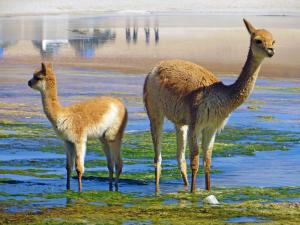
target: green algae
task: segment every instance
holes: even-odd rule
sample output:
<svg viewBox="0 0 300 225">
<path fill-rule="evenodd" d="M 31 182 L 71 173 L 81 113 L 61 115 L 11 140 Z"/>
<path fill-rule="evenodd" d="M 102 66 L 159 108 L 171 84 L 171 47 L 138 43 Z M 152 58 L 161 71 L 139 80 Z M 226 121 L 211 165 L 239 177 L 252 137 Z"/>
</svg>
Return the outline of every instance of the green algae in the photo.
<svg viewBox="0 0 300 225">
<path fill-rule="evenodd" d="M 173 193 L 156 196 L 146 196 L 142 197 L 131 194 L 125 194 L 117 192 L 97 191 L 89 191 L 80 193 L 69 191 L 61 193 L 41 194 L 36 196 L 49 199 L 65 198 L 69 200 L 73 199 L 64 207 L 58 207 L 50 209 L 40 209 L 40 213 L 35 213 L 28 211 L 11 214 L 1 210 L 0 213 L 0 219 L 5 224 L 67 224 L 120 224 L 133 221 L 139 224 L 146 221 L 149 221 L 154 224 L 226 224 L 229 218 L 241 216 L 253 216 L 267 219 L 266 224 L 298 224 L 300 221 L 300 203 L 295 203 L 283 202 L 279 203 L 265 202 L 277 198 L 282 198 L 300 195 L 300 187 L 266 188 L 258 188 L 246 187 L 244 188 L 228 188 L 214 189 L 210 192 L 202 190 L 198 191 L 194 194 L 186 192 Z M 232 201 L 242 201 L 233 203 L 225 203 L 218 206 L 212 206 L 204 204 L 199 207 L 199 202 L 209 194 L 213 194 L 222 202 L 227 200 Z M 169 205 L 164 204 L 165 199 L 176 199 L 175 203 Z M 125 207 L 126 204 L 130 206 Z"/>
<path fill-rule="evenodd" d="M 247 109 L 252 110 L 257 110 L 261 108 L 262 106 L 266 104 L 266 102 L 260 100 L 254 99 L 250 99 L 246 101 L 246 104 L 248 104 Z"/>
<path fill-rule="evenodd" d="M 241 128 L 227 127 L 222 133 L 217 136 L 214 151 L 214 156 L 229 156 L 246 154 L 247 155 L 253 155 L 257 151 L 287 150 L 290 146 L 285 143 L 291 144 L 299 142 L 299 134 L 286 132 L 251 128 Z M 39 138 L 41 142 L 41 146 L 36 146 L 35 149 L 39 151 L 52 152 L 61 154 L 64 153 L 64 148 L 63 144 L 53 144 L 55 139 L 54 131 L 42 124 L 30 124 L 22 122 L 10 121 L 1 120 L 0 125 L 0 137 L 13 138 Z M 125 134 L 122 147 L 122 153 L 123 157 L 129 160 L 128 163 L 132 162 L 136 159 L 153 159 L 153 147 L 150 132 L 141 132 L 139 133 L 135 133 Z M 176 156 L 176 140 L 174 132 L 164 132 L 162 135 L 162 157 L 165 159 L 174 159 Z M 89 140 L 87 147 L 88 152 L 93 152 L 104 156 L 100 142 L 97 140 Z M 273 116 L 262 116 L 261 119 L 272 120 Z M 100 162 L 100 166 L 104 165 L 104 162 Z M 4 127 L 6 132 L 4 134 L 3 132 Z M 31 133 L 27 131 L 31 129 Z"/>
<path fill-rule="evenodd" d="M 41 146 L 39 147 L 39 151 L 46 152 L 51 152 L 60 154 L 65 153 L 64 146 L 62 145 L 55 145 L 51 144 L 53 145 L 47 145 Z"/>
<path fill-rule="evenodd" d="M 255 90 L 264 90 L 279 91 L 286 91 L 290 93 L 300 92 L 300 88 L 299 87 L 295 87 L 287 86 L 286 87 L 280 86 L 262 86 L 256 85 L 255 88 Z"/>
<path fill-rule="evenodd" d="M 80 202 L 84 202 L 88 203 L 93 202 L 102 202 L 111 205 L 122 205 L 126 203 L 138 201 L 136 200 L 140 199 L 132 194 L 126 194 L 118 192 L 106 191 L 88 191 L 82 192 L 68 191 L 64 191 L 66 192 L 58 193 L 51 193 L 39 195 L 36 195 L 36 196 L 48 199 L 67 198 L 73 199 L 76 200 L 80 200 Z"/>
<path fill-rule="evenodd" d="M 264 120 L 269 121 L 273 121 L 275 119 L 274 116 L 270 115 L 260 115 L 262 116 L 257 116 L 258 118 Z"/>
<path fill-rule="evenodd" d="M 121 179 L 136 180 L 145 182 L 149 182 L 153 181 L 155 177 L 154 172 L 152 168 L 151 167 L 148 171 L 138 172 L 123 172 L 120 177 Z M 161 180 L 178 179 L 182 178 L 181 177 L 180 170 L 176 167 L 173 166 L 172 168 L 165 168 L 164 165 L 162 171 L 161 176 Z M 84 177 L 86 179 L 98 177 L 99 178 L 107 178 L 108 176 L 108 171 L 89 171 L 85 172 Z M 203 169 L 202 167 L 199 167 L 198 175 L 202 175 L 204 174 Z M 221 172 L 221 171 L 217 169 L 213 169 L 212 168 L 211 173 L 216 173 Z M 190 169 L 188 167 L 188 173 L 191 173 Z"/>
<path fill-rule="evenodd" d="M 276 141 L 278 136 L 278 140 L 284 136 L 289 135 L 289 143 L 297 143 L 298 138 L 297 134 L 277 131 L 249 128 L 239 129 L 231 127 L 227 127 L 221 134 L 217 136 L 215 145 L 214 146 L 214 156 L 222 156 L 245 155 L 253 155 L 257 151 L 287 150 L 289 146 L 283 141 Z M 123 150 L 123 155 L 128 158 L 153 158 L 153 154 L 151 136 L 149 132 L 142 132 L 144 133 L 130 134 L 126 134 L 124 139 Z M 174 159 L 176 156 L 176 140 L 174 132 L 162 133 L 162 157 L 166 159 Z"/>
<path fill-rule="evenodd" d="M 55 137 L 54 132 L 53 130 L 40 123 L 27 123 L 18 121 L 8 120 L 2 120 L 4 119 L 0 120 L 0 138 L 40 138 L 51 137 Z"/>
<path fill-rule="evenodd" d="M 248 187 L 242 187 L 238 188 L 214 188 L 209 192 L 205 190 L 199 190 L 194 194 L 192 195 L 187 192 L 171 193 L 167 195 L 178 200 L 184 199 L 187 200 L 193 200 L 206 197 L 211 194 L 216 195 L 217 199 L 223 202 L 225 201 L 234 202 L 254 201 L 265 202 L 271 202 L 278 201 L 281 199 L 283 200 L 287 198 L 296 198 L 300 197 L 300 187 L 278 187 L 270 188 Z"/>
<path fill-rule="evenodd" d="M 296 142 L 300 143 L 300 138 L 299 136 L 283 135 L 277 135 L 279 136 L 274 136 L 270 137 L 274 140 L 273 141 L 277 142 L 281 142 L 298 143 Z"/>
<path fill-rule="evenodd" d="M 25 194 L 22 196 L 35 197 L 39 197 L 49 199 L 54 199 L 68 197 L 66 198 L 80 199 L 86 202 L 93 202 L 98 201 L 107 203 L 111 205 L 121 205 L 127 203 L 137 204 L 160 203 L 167 199 L 196 201 L 202 201 L 202 199 L 212 194 L 216 196 L 218 200 L 222 202 L 226 201 L 235 202 L 235 201 L 242 202 L 250 201 L 271 202 L 277 201 L 281 199 L 283 200 L 287 198 L 300 198 L 300 186 L 290 187 L 277 187 L 269 188 L 249 187 L 227 188 L 212 188 L 211 192 L 203 189 L 198 189 L 195 193 L 191 194 L 189 191 L 185 190 L 174 193 L 161 194 L 154 196 L 150 195 L 146 196 L 138 196 L 134 194 L 127 194 L 119 192 L 105 191 L 88 191 L 82 192 L 68 191 L 57 193 L 33 194 Z M 8 193 L 0 193 L 1 196 L 10 196 Z"/>
<path fill-rule="evenodd" d="M 246 142 L 242 144 L 222 143 L 217 142 L 216 144 L 215 142 L 214 152 L 214 156 L 220 156 L 227 157 L 237 155 L 253 155 L 258 151 L 265 151 L 284 150 L 288 150 L 288 148 L 286 145 L 282 145 L 269 143 L 258 143 Z"/>
<path fill-rule="evenodd" d="M 260 100 L 254 99 L 248 99 L 246 102 L 246 103 L 256 105 L 264 105 L 267 103 L 265 102 Z"/>
<path fill-rule="evenodd" d="M 88 168 L 90 168 L 102 166 L 107 166 L 107 161 L 105 160 L 87 160 L 85 163 L 85 167 Z M 132 160 L 123 159 L 123 164 L 128 165 L 133 165 L 137 163 L 138 162 L 136 162 Z"/>
<path fill-rule="evenodd" d="M 107 166 L 107 161 L 105 160 L 90 160 L 85 162 L 85 167 L 87 168 L 91 168 L 99 166 Z"/>
<path fill-rule="evenodd" d="M 262 108 L 259 106 L 255 105 L 251 105 L 247 107 L 247 109 L 252 110 L 256 110 Z"/>
<path fill-rule="evenodd" d="M 55 174 L 51 173 L 47 173 L 49 172 L 48 170 L 36 169 L 22 169 L 24 170 L 18 169 L 0 169 L 0 174 L 13 174 L 18 175 L 29 176 L 41 178 L 61 178 L 64 176 L 62 175 Z"/>
</svg>

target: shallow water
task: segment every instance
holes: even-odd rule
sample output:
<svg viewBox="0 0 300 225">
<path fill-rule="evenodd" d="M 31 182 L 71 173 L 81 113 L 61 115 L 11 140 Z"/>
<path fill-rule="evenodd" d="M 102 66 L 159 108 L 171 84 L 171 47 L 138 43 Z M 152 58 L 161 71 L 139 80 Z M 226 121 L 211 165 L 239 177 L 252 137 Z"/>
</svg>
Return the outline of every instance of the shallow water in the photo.
<svg viewBox="0 0 300 225">
<path fill-rule="evenodd" d="M 299 160 L 300 162 L 299 143 L 285 151 L 258 152 L 253 156 L 214 157 L 212 167 L 223 171 L 212 175 L 212 185 L 218 187 L 257 186 L 262 187 L 285 186 L 297 186 L 300 182 L 299 175 L 300 171 Z M 144 113 L 144 109 L 141 100 L 142 93 L 141 88 L 145 75 L 129 75 L 102 71 L 88 70 L 78 70 L 70 68 L 57 68 L 59 91 L 63 105 L 96 95 L 109 94 L 125 97 L 131 96 L 125 102 L 129 110 L 129 120 L 126 132 L 149 130 L 149 121 Z M 228 123 L 230 126 L 243 128 L 248 127 L 277 130 L 284 132 L 300 132 L 300 127 L 298 114 L 298 105 L 293 103 L 299 99 L 300 93 L 297 89 L 290 94 L 292 87 L 299 87 L 300 82 L 258 80 L 257 86 L 248 103 L 243 104 L 240 108 L 233 113 Z M 55 138 L 45 141 L 36 138 L 31 140 L 15 139 L 1 139 L 0 144 L 2 148 L 0 154 L 1 161 L 18 160 L 42 160 L 61 159 L 59 164 L 53 164 L 55 173 L 64 175 L 64 152 L 39 152 L 39 146 L 54 144 L 62 145 L 62 142 Z M 9 77 L 20 77 L 24 82 L 17 81 L 15 90 L 9 90 L 10 84 L 1 84 L 0 95 L 1 102 L 14 102 L 23 104 L 35 113 L 42 112 L 39 94 L 26 87 L 25 78 L 30 77 L 22 73 L 26 68 L 30 74 L 30 67 L 7 70 L 9 68 L 1 67 L 2 73 Z M 34 179 L 19 175 L 0 175 L 0 177 L 9 177 L 15 180 L 30 182 L 24 188 L 24 183 L 8 184 L 0 184 L 0 190 L 14 194 L 22 192 L 41 193 L 47 191 L 61 191 L 65 189 L 65 178 L 43 179 Z M 120 190 L 124 192 L 144 194 L 152 194 L 154 189 L 154 183 L 143 183 L 123 180 L 120 185 Z M 85 190 L 108 190 L 107 179 L 85 180 L 84 185 Z M 161 186 L 162 193 L 179 191 L 183 189 L 181 180 L 165 181 L 163 180 Z M 28 118 L 3 113 L 1 118 L 10 117 L 30 123 L 41 120 L 47 127 L 49 124 L 42 114 Z M 148 171 L 153 169 L 150 163 L 146 165 L 142 162 L 136 164 L 124 166 L 124 172 Z M 252 100 L 263 102 L 259 104 L 261 108 L 250 111 L 247 107 L 252 104 Z M 87 160 L 94 159 L 106 159 L 101 155 L 87 152 Z M 259 115 L 271 115 L 275 118 L 271 120 L 262 120 Z M 173 125 L 169 122 L 165 122 L 165 130 L 173 130 Z M 163 164 L 176 164 L 176 159 L 172 160 L 163 160 Z M 106 166 L 86 169 L 93 170 L 106 171 Z M 233 78 L 224 77 L 225 83 L 233 82 Z M 203 187 L 204 180 L 200 176 L 199 187 Z M 267 90 L 272 87 L 282 87 L 282 90 Z M 75 77 L 69 74 L 76 74 L 76 82 L 68 82 Z M 76 188 L 76 180 L 72 180 L 72 186 Z M 22 88 L 22 97 L 17 93 Z M 8 169 L 3 165 L 0 169 Z M 8 167 L 13 170 L 13 164 Z M 77 89 L 74 93 L 74 85 Z M 30 107 L 31 103 L 36 107 Z M 19 185 L 23 185 L 21 191 Z"/>
<path fill-rule="evenodd" d="M 262 218 L 258 218 L 254 216 L 244 216 L 242 217 L 237 217 L 231 218 L 226 221 L 229 223 L 250 223 L 248 222 L 261 223 L 270 222 L 270 220 Z"/>
</svg>

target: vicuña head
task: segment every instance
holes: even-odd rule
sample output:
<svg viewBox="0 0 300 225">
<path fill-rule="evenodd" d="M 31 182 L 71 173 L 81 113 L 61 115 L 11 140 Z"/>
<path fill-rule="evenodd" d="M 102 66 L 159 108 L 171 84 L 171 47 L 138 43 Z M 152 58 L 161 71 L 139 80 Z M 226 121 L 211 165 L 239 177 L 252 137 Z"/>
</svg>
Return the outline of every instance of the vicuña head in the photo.
<svg viewBox="0 0 300 225">
<path fill-rule="evenodd" d="M 185 156 L 186 143 L 189 143 L 190 155 L 190 164 L 192 172 L 192 181 L 191 190 L 193 193 L 196 189 L 196 180 L 199 164 L 199 148 L 200 143 L 197 141 L 202 139 L 201 144 L 203 155 L 203 165 L 204 165 L 206 189 L 210 190 L 210 171 L 212 152 L 216 133 L 224 127 L 231 112 L 233 111 L 247 99 L 254 87 L 263 58 L 274 56 L 274 41 L 271 33 L 263 29 L 257 29 L 244 19 L 244 22 L 251 37 L 251 41 L 246 61 L 242 70 L 237 80 L 232 85 L 225 85 L 211 72 L 204 68 L 191 62 L 180 60 L 171 60 L 163 61 L 153 68 L 146 78 L 144 85 L 144 101 L 148 116 L 150 121 L 151 131 L 155 154 L 154 159 L 156 183 L 156 191 L 159 191 L 159 180 L 161 172 L 161 134 L 164 117 L 166 117 L 175 124 L 177 143 L 177 156 L 178 166 L 181 172 L 184 184 L 188 185 L 186 161 Z"/>
<path fill-rule="evenodd" d="M 50 62 L 47 66 L 43 63 L 41 63 L 41 68 L 34 73 L 32 79 L 28 81 L 28 86 L 30 86 L 32 88 L 41 92 L 43 92 L 48 88 L 51 86 L 52 87 L 56 85 L 56 78 L 53 72 L 53 67 L 51 63 Z"/>
<path fill-rule="evenodd" d="M 275 42 L 270 32 L 264 29 L 257 29 L 252 25 L 245 19 L 243 19 L 243 20 L 248 31 L 251 36 L 251 45 L 250 47 L 253 54 L 256 57 L 264 58 L 265 57 L 272 57 L 274 54 L 274 50 L 273 46 Z"/>
<path fill-rule="evenodd" d="M 67 189 L 70 189 L 70 180 L 72 170 L 75 164 L 76 170 L 78 177 L 78 183 L 79 191 L 82 191 L 82 178 L 84 171 L 84 160 L 85 156 L 87 139 L 92 138 L 98 139 L 102 142 L 104 151 L 107 159 L 107 164 L 109 171 L 109 185 L 111 190 L 113 180 L 114 168 L 116 173 L 115 182 L 116 190 L 118 186 L 119 177 L 122 171 L 122 161 L 120 149 L 123 135 L 127 120 L 127 111 L 123 103 L 119 100 L 115 98 L 102 96 L 93 98 L 70 106 L 64 107 L 60 105 L 57 94 L 56 79 L 51 63 L 46 66 L 43 62 L 41 68 L 34 73 L 32 79 L 28 81 L 28 85 L 32 88 L 41 92 L 43 108 L 46 115 L 58 136 L 65 142 L 65 146 L 67 159 L 66 167 L 67 171 Z"/>
</svg>

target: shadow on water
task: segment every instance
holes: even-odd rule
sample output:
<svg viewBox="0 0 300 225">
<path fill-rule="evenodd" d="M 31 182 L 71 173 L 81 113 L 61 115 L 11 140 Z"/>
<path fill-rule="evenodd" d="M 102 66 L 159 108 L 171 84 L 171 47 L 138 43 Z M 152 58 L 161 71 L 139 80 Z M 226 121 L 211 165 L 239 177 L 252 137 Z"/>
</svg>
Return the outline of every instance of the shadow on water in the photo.
<svg viewBox="0 0 300 225">
<path fill-rule="evenodd" d="M 120 179 L 119 182 L 123 185 L 127 185 L 125 184 L 132 185 L 148 185 L 149 183 L 149 181 L 142 180 L 126 179 Z M 100 182 L 107 182 L 107 183 L 109 182 L 109 178 L 107 177 L 99 177 L 93 176 L 89 176 L 87 177 L 83 177 L 83 180 L 86 180 Z M 77 179 L 77 177 L 73 177 L 73 179 Z"/>
</svg>

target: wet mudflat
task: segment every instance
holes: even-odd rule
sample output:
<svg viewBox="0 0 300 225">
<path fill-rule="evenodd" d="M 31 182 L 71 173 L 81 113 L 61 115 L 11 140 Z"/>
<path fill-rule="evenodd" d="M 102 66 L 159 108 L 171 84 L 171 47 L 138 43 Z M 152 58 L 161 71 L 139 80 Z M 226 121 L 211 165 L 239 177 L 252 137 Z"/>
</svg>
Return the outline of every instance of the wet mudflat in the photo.
<svg viewBox="0 0 300 225">
<path fill-rule="evenodd" d="M 214 151 L 212 170 L 212 179 L 213 189 L 210 194 L 203 190 L 204 182 L 202 170 L 200 168 L 198 183 L 199 191 L 194 195 L 190 195 L 183 185 L 176 163 L 176 141 L 171 122 L 166 121 L 162 154 L 163 164 L 161 191 L 160 196 L 155 196 L 154 190 L 153 153 L 148 120 L 143 107 L 141 89 L 145 75 L 141 74 L 135 75 L 93 70 L 62 67 L 55 68 L 58 80 L 58 90 L 61 101 L 64 105 L 98 95 L 111 95 L 119 97 L 125 102 L 129 110 L 129 120 L 123 146 L 124 170 L 120 184 L 120 192 L 109 192 L 106 163 L 100 144 L 95 140 L 90 141 L 87 148 L 86 167 L 83 184 L 84 192 L 78 195 L 75 171 L 71 186 L 73 191 L 65 192 L 65 155 L 62 142 L 56 136 L 42 112 L 39 93 L 33 91 L 26 86 L 26 80 L 30 78 L 32 69 L 28 66 L 12 69 L 2 65 L 1 74 L 11 80 L 1 84 L 0 95 L 1 102 L 0 137 L 0 182 L 1 218 L 5 222 L 14 223 L 30 222 L 37 223 L 90 223 L 98 220 L 101 214 L 103 223 L 152 224 L 170 221 L 169 216 L 186 212 L 188 222 L 207 220 L 218 223 L 254 222 L 267 223 L 286 220 L 296 221 L 295 216 L 288 217 L 283 211 L 288 207 L 292 213 L 298 213 L 300 194 L 299 180 L 300 166 L 299 142 L 300 138 L 299 112 L 300 86 L 298 81 L 266 80 L 259 80 L 251 98 L 232 115 L 226 128 L 217 138 Z M 212 193 L 222 204 L 216 207 L 211 207 L 202 203 L 202 199 Z M 94 210 L 102 212 L 96 216 L 89 215 L 87 219 L 82 218 Z M 222 77 L 226 84 L 232 82 L 234 77 Z M 84 214 L 80 213 L 81 206 L 88 210 Z M 158 216 L 162 209 L 166 214 Z M 209 216 L 214 216 L 216 220 L 211 220 Z M 126 215 L 120 218 L 119 213 Z M 242 213 L 239 208 L 245 209 Z M 137 214 L 132 214 L 133 209 Z"/>
</svg>

